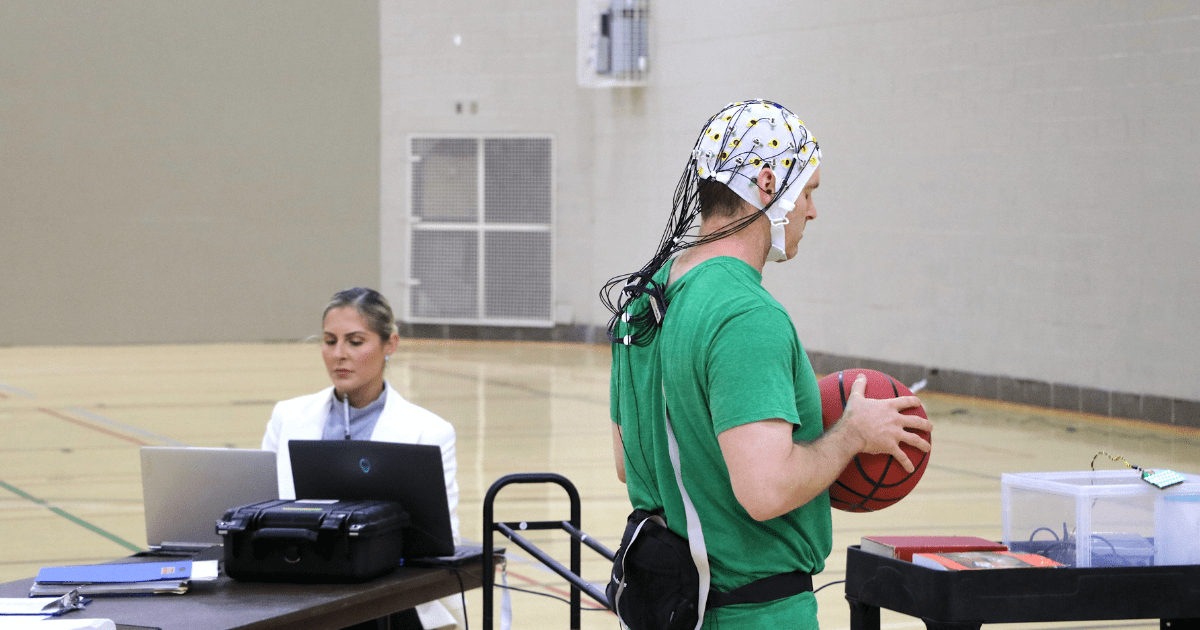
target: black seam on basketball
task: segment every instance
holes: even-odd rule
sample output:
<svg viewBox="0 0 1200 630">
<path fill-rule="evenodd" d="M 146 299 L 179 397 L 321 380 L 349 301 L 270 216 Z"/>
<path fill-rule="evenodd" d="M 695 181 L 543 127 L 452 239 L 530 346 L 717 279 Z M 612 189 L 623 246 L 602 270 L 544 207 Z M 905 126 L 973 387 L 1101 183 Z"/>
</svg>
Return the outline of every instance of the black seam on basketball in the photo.
<svg viewBox="0 0 1200 630">
<path fill-rule="evenodd" d="M 835 485 L 841 488 L 846 491 L 846 493 L 860 497 L 864 497 L 867 495 L 864 495 L 858 491 L 850 487 L 843 482 L 839 480 L 835 482 Z"/>
<path fill-rule="evenodd" d="M 839 371 L 838 375 L 839 395 L 841 403 L 841 407 L 844 414 L 847 405 L 848 395 L 845 389 L 844 371 Z M 839 482 L 842 487 L 853 495 L 856 495 L 862 499 L 856 504 L 846 503 L 848 506 L 860 508 L 864 508 L 865 502 L 870 499 L 869 495 L 864 495 Z M 859 462 L 856 455 L 854 460 L 861 476 L 866 479 L 868 479 Z"/>
<path fill-rule="evenodd" d="M 855 465 L 861 479 L 867 481 L 870 489 L 866 494 L 855 492 L 861 499 L 857 505 L 863 508 L 872 497 L 878 489 L 873 480 L 865 471 L 862 464 L 857 455 L 854 458 Z"/>
<path fill-rule="evenodd" d="M 891 463 L 898 463 L 893 456 L 889 455 L 888 458 L 888 463 L 884 470 L 882 477 L 877 484 L 878 488 L 888 489 L 897 487 L 907 482 L 916 472 L 920 465 L 919 461 L 916 465 L 912 473 L 908 473 L 901 479 L 892 483 L 883 483 L 883 478 L 885 478 L 890 469 Z M 925 460 L 923 456 L 921 461 Z M 864 477 L 867 475 L 863 472 Z"/>
<path fill-rule="evenodd" d="M 836 484 L 847 494 L 859 498 L 858 503 L 842 500 L 840 502 L 848 506 L 863 507 L 870 498 L 842 482 L 838 481 Z"/>
<path fill-rule="evenodd" d="M 907 482 L 924 464 L 929 454 L 928 452 L 922 452 L 920 460 L 914 465 L 914 471 L 906 476 L 903 481 L 898 482 L 897 485 Z M 895 397 L 899 397 L 898 384 L 894 379 L 890 379 Z"/>
<path fill-rule="evenodd" d="M 884 468 L 878 479 L 872 478 L 864 468 L 862 463 L 857 454 L 854 458 L 855 465 L 861 478 L 867 481 L 870 485 L 870 490 L 866 495 L 856 492 L 853 493 L 863 498 L 858 504 L 861 508 L 868 502 L 873 500 L 886 503 L 883 508 L 895 501 L 876 497 L 877 493 L 885 486 L 882 481 L 886 478 L 893 459 L 890 455 Z M 893 389 L 895 392 L 895 385 L 892 381 Z"/>
<path fill-rule="evenodd" d="M 891 503 L 886 499 L 875 497 L 880 488 L 879 481 L 872 478 L 865 470 L 857 455 L 854 459 L 856 468 L 861 479 L 868 482 L 871 490 L 866 494 L 847 488 L 851 493 L 862 498 L 857 505 L 864 508 L 868 502 L 872 500 Z M 885 476 L 887 468 L 885 466 Z"/>
<path fill-rule="evenodd" d="M 903 478 L 893 483 L 883 483 L 894 465 L 899 463 L 889 454 L 879 479 L 875 479 L 868 475 L 861 460 L 856 454 L 853 460 L 860 479 L 869 485 L 869 491 L 865 494 L 854 489 L 839 479 L 834 484 L 844 495 L 857 498 L 857 503 L 831 497 L 831 503 L 847 511 L 873 511 L 889 506 L 903 498 L 903 496 L 888 498 L 880 495 L 890 490 L 908 483 L 917 475 L 928 459 L 928 453 L 922 451 L 920 459 L 915 463 L 913 472 L 905 474 Z M 838 388 L 844 414 L 848 397 L 845 386 L 844 370 L 838 372 Z M 898 381 L 884 374 L 892 388 L 894 397 L 900 397 Z"/>
<path fill-rule="evenodd" d="M 857 503 L 853 503 L 849 501 L 831 498 L 831 502 L 836 502 L 849 507 L 864 508 L 865 502 L 867 498 L 859 492 L 851 488 L 839 480 L 834 484 L 844 490 L 847 494 L 856 496 L 862 499 Z"/>
<path fill-rule="evenodd" d="M 876 494 L 881 488 L 883 479 L 885 479 L 895 458 L 889 456 L 879 479 L 873 479 L 868 476 L 857 456 L 855 458 L 861 475 L 866 479 L 872 481 L 872 488 L 866 500 L 874 499 Z"/>
</svg>

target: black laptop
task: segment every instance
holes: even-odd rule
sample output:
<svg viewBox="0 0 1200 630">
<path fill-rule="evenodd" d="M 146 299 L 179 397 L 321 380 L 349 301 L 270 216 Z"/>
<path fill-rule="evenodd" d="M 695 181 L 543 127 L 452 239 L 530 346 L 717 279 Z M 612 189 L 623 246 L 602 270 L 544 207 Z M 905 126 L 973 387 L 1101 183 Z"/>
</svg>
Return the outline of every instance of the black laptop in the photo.
<svg viewBox="0 0 1200 630">
<path fill-rule="evenodd" d="M 450 522 L 441 451 L 438 446 L 356 440 L 290 440 L 289 447 L 296 499 L 383 500 L 398 502 L 411 519 L 411 527 L 404 529 L 403 554 L 404 559 L 454 555 L 455 551 Z"/>
</svg>

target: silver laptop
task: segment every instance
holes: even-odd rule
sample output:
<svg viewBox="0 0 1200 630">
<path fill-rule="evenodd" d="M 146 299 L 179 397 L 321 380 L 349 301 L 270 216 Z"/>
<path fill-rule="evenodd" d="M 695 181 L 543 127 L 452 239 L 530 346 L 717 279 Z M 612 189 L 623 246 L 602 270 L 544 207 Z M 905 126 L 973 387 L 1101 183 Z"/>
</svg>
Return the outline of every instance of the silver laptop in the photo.
<svg viewBox="0 0 1200 630">
<path fill-rule="evenodd" d="M 276 475 L 276 453 L 264 450 L 190 447 L 142 447 L 141 452 L 141 465 L 147 539 L 150 550 L 167 552 L 202 550 L 223 543 L 214 525 L 230 508 L 278 498 L 278 483 Z"/>
</svg>

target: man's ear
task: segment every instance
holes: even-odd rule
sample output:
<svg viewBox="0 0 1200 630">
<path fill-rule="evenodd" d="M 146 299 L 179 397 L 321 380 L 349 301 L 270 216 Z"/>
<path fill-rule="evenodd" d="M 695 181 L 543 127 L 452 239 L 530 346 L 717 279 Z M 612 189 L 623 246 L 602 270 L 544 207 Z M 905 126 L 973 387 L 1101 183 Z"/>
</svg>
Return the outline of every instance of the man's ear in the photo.
<svg viewBox="0 0 1200 630">
<path fill-rule="evenodd" d="M 768 166 L 764 166 L 760 171 L 757 177 L 757 186 L 759 191 L 761 206 L 764 207 L 769 203 L 774 195 L 776 188 L 776 179 L 772 169 Z"/>
</svg>

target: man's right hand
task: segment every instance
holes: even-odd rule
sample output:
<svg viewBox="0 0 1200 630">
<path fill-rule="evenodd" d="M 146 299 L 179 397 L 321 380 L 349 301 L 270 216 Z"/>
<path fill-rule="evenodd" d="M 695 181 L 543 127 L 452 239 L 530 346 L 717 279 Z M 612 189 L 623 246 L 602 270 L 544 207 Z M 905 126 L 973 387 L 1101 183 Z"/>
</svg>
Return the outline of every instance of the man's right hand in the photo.
<svg viewBox="0 0 1200 630">
<path fill-rule="evenodd" d="M 859 374 L 852 385 L 845 412 L 834 429 L 838 429 L 838 424 L 853 439 L 862 443 L 859 452 L 873 454 L 890 454 L 908 472 L 913 472 L 915 467 L 900 445 L 907 444 L 924 452 L 930 451 L 930 443 L 915 431 L 924 431 L 927 435 L 932 429 L 932 423 L 927 419 L 917 415 L 903 414 L 905 410 L 921 406 L 920 398 L 911 395 L 887 399 L 872 399 L 864 396 L 867 380 L 865 374 Z"/>
</svg>

